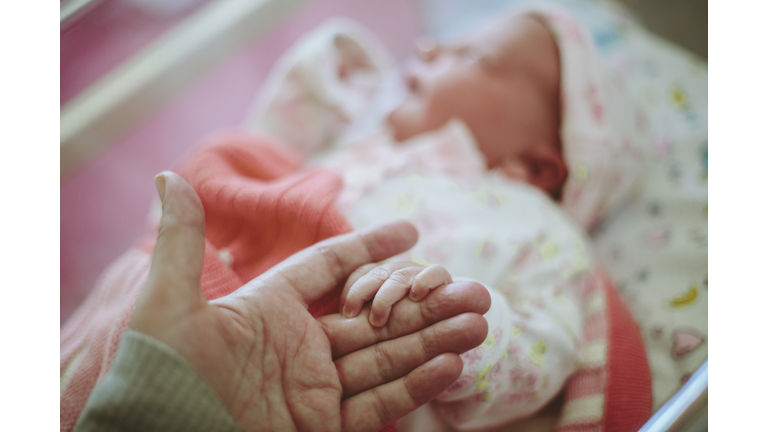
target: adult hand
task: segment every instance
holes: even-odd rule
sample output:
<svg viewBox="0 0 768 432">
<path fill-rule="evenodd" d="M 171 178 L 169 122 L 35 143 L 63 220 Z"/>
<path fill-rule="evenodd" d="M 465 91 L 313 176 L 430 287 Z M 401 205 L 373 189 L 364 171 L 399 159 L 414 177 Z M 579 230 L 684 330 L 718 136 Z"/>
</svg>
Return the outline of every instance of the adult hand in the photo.
<svg viewBox="0 0 768 432">
<path fill-rule="evenodd" d="M 394 306 L 387 326 L 375 329 L 368 322 L 368 307 L 357 318 L 347 319 L 338 314 L 315 319 L 308 313 L 307 306 L 344 282 L 349 274 L 363 264 L 380 261 L 406 250 L 416 243 L 417 233 L 411 225 L 401 222 L 328 239 L 298 253 L 227 296 L 208 303 L 199 287 L 204 253 L 204 211 L 195 191 L 178 175 L 166 171 L 155 179 L 164 207 L 148 281 L 136 305 L 130 327 L 162 341 L 182 355 L 216 391 L 235 419 L 247 430 L 378 430 L 438 395 L 457 379 L 463 366 L 458 354 L 481 344 L 487 333 L 487 325 L 482 315 L 490 306 L 490 297 L 483 286 L 469 282 L 452 284 L 436 290 L 418 304 L 405 299 Z"/>
</svg>

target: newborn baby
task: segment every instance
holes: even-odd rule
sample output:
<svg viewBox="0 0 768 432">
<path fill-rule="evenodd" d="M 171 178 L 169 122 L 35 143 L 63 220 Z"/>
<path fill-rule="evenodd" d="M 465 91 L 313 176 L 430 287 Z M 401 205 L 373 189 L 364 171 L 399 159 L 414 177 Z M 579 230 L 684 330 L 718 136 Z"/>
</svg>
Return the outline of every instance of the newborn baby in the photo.
<svg viewBox="0 0 768 432">
<path fill-rule="evenodd" d="M 389 114 L 387 119 L 394 139 L 401 142 L 423 133 L 438 130 L 454 118 L 460 118 L 470 130 L 489 170 L 496 169 L 509 179 L 525 182 L 557 198 L 567 176 L 567 169 L 561 150 L 559 131 L 560 118 L 559 103 L 560 64 L 557 45 L 551 33 L 538 17 L 531 15 L 513 15 L 481 30 L 456 44 L 441 44 L 426 38 L 419 40 L 416 47 L 417 62 L 403 75 L 409 92 L 400 105 Z M 447 271 L 440 266 L 433 265 L 424 269 L 400 264 L 393 278 L 393 268 L 376 268 L 368 275 L 352 275 L 342 296 L 346 301 L 342 309 L 347 316 L 356 316 L 365 302 L 379 291 L 372 305 L 371 324 L 383 326 L 393 304 L 411 289 L 411 300 L 420 300 L 432 289 L 452 281 Z M 391 278 L 385 284 L 380 284 L 387 277 Z"/>
<path fill-rule="evenodd" d="M 328 25 L 301 41 L 278 65 L 256 114 L 253 129 L 279 138 L 304 153 L 310 164 L 339 172 L 345 184 L 336 204 L 355 229 L 396 218 L 407 218 L 419 228 L 420 242 L 401 259 L 362 267 L 349 278 L 341 296 L 341 311 L 348 317 L 356 316 L 373 299 L 369 319 L 374 326 L 385 326 L 392 305 L 406 295 L 420 301 L 430 290 L 460 277 L 481 281 L 492 295 L 488 337 L 481 346 L 463 355 L 464 369 L 459 380 L 431 404 L 430 413 L 400 426 L 421 429 L 426 424 L 466 429 L 493 427 L 533 416 L 568 386 L 564 409 L 551 416 L 553 429 L 601 423 L 604 413 L 601 396 L 606 383 L 597 378 L 607 363 L 606 279 L 594 263 L 584 231 L 594 228 L 605 214 L 628 198 L 642 155 L 638 149 L 648 130 L 644 116 L 603 73 L 592 42 L 580 26 L 562 13 L 545 11 L 507 16 L 483 27 L 458 42 L 445 44 L 424 38 L 417 43 L 417 58 L 402 77 L 407 94 L 392 107 L 394 66 L 380 45 L 363 30 L 345 22 Z M 586 414 L 578 408 L 591 404 Z"/>
</svg>

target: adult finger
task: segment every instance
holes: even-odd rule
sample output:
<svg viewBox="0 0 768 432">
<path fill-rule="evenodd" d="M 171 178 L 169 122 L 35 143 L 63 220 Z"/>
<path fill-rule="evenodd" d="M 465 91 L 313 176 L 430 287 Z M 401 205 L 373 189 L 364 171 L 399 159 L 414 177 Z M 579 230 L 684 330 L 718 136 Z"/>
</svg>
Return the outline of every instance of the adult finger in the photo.
<svg viewBox="0 0 768 432">
<path fill-rule="evenodd" d="M 377 431 L 433 399 L 446 389 L 457 380 L 461 373 L 463 365 L 458 355 L 454 354 L 442 354 L 419 367 L 404 377 L 397 380 L 374 388 L 342 401 L 342 431 Z"/>
<path fill-rule="evenodd" d="M 350 353 L 370 346 L 379 342 L 393 339 L 416 332 L 440 321 L 465 313 L 485 314 L 489 309 L 491 302 L 490 296 L 486 288 L 477 282 L 460 281 L 434 289 L 422 302 L 414 302 L 407 298 L 400 301 L 393 306 L 389 320 L 384 327 L 374 327 L 367 321 L 371 306 L 366 306 L 361 314 L 354 318 L 346 318 L 340 314 L 327 315 L 318 319 L 318 323 L 322 326 L 332 346 L 333 359 L 336 359 Z"/>
<path fill-rule="evenodd" d="M 294 289 L 298 296 L 298 300 L 307 306 L 343 282 L 352 271 L 364 264 L 380 261 L 405 251 L 414 245 L 419 237 L 416 229 L 408 222 L 402 221 L 378 226 L 331 238 L 303 250 L 292 256 L 263 274 L 257 279 L 274 286 L 284 286 L 285 281 Z"/>
<path fill-rule="evenodd" d="M 161 319 L 173 320 L 173 313 L 183 313 L 205 301 L 200 288 L 200 279 L 203 263 L 205 238 L 204 211 L 201 201 L 189 184 L 177 174 L 172 172 L 164 172 L 155 177 L 157 189 L 162 202 L 162 214 L 148 279 L 135 308 L 131 323 L 132 328 L 143 331 L 148 327 L 153 327 Z"/>
<path fill-rule="evenodd" d="M 471 313 L 457 316 L 437 323 L 419 332 L 376 344 L 368 348 L 353 352 L 335 361 L 345 398 L 397 379 L 405 375 L 438 355 L 445 353 L 461 354 L 481 344 L 487 336 L 488 330 L 487 321 L 478 314 Z"/>
</svg>

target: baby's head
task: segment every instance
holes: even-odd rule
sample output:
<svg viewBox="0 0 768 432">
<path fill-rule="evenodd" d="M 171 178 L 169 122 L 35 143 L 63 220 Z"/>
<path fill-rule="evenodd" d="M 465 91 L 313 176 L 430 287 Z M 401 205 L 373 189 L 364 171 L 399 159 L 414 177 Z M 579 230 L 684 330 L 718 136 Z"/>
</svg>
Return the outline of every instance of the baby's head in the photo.
<svg viewBox="0 0 768 432">
<path fill-rule="evenodd" d="M 557 45 L 548 28 L 538 19 L 529 15 L 517 15 L 503 18 L 479 29 L 458 43 L 445 45 L 425 38 L 417 42 L 417 62 L 407 69 L 405 78 L 409 91 L 408 96 L 387 118 L 396 140 L 401 141 L 421 133 L 437 129 L 455 117 L 463 120 L 472 132 L 480 150 L 484 154 L 489 169 L 498 169 L 509 177 L 524 181 L 556 197 L 567 177 L 567 168 L 560 147 L 560 61 Z"/>
</svg>

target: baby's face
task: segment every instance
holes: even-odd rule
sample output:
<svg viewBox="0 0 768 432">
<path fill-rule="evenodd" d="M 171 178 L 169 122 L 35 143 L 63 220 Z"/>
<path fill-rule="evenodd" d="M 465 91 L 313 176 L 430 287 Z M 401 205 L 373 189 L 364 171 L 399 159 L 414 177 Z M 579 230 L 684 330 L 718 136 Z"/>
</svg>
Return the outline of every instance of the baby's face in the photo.
<svg viewBox="0 0 768 432">
<path fill-rule="evenodd" d="M 468 37 L 455 44 L 441 44 L 424 38 L 417 43 L 417 60 L 406 71 L 404 78 L 409 91 L 405 99 L 387 118 L 397 142 L 421 133 L 437 129 L 453 118 L 459 118 L 465 122 L 472 132 L 490 168 L 498 167 L 505 158 L 514 157 L 522 158 L 529 147 L 539 145 L 541 140 L 559 141 L 559 56 L 555 42 L 547 28 L 535 18 L 520 15 L 503 19 L 474 32 Z"/>
</svg>

